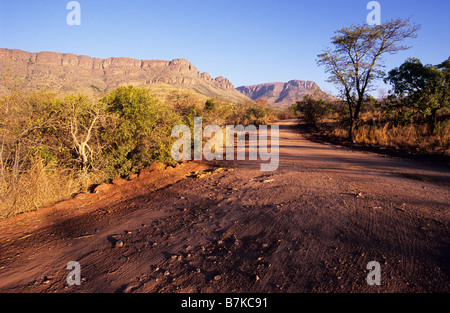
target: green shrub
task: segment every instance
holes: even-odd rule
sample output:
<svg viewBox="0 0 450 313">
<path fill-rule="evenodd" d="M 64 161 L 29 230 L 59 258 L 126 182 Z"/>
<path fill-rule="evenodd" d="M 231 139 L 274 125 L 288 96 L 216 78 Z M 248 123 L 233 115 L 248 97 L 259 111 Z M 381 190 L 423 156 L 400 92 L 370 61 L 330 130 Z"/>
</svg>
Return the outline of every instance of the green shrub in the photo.
<svg viewBox="0 0 450 313">
<path fill-rule="evenodd" d="M 136 88 L 132 86 L 120 87 L 107 95 L 101 100 L 105 103 L 107 112 L 109 115 L 110 121 L 104 132 L 103 139 L 107 142 L 103 157 L 107 160 L 106 171 L 110 178 L 117 176 L 126 177 L 140 170 L 151 163 L 156 160 L 169 160 L 170 152 L 170 147 L 172 142 L 170 133 L 173 126 L 181 122 L 179 117 L 172 111 L 164 106 L 160 105 L 158 101 L 151 97 L 145 88 Z"/>
<path fill-rule="evenodd" d="M 297 107 L 297 111 L 303 114 L 305 121 L 310 124 L 315 125 L 328 113 L 330 105 L 327 101 L 322 98 L 318 99 L 314 99 L 314 97 L 310 95 L 306 95 L 302 101 L 296 101 Z"/>
</svg>

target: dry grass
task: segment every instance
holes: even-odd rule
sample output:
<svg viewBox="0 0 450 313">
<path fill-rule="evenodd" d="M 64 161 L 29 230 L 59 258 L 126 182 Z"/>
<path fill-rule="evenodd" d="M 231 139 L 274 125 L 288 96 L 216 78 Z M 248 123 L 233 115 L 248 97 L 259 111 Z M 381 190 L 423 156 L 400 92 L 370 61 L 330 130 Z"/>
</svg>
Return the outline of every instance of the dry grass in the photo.
<svg viewBox="0 0 450 313">
<path fill-rule="evenodd" d="M 91 185 L 99 182 L 104 179 L 103 173 L 94 173 L 82 176 L 78 175 L 71 170 L 55 169 L 49 166 L 44 166 L 42 161 L 34 163 L 28 172 L 24 173 L 11 183 L 4 182 L 0 184 L 0 219 L 5 219 L 24 212 L 33 211 L 41 207 L 55 203 L 60 201 L 69 199 L 75 194 L 87 189 Z"/>
<path fill-rule="evenodd" d="M 392 148 L 412 152 L 419 152 L 433 154 L 450 155 L 450 124 L 439 124 L 434 135 L 429 135 L 427 125 L 416 125 L 412 124 L 404 126 L 396 126 L 389 122 L 382 124 L 364 124 L 357 128 L 354 133 L 354 142 L 360 144 Z M 342 140 L 348 139 L 348 130 L 341 126 L 336 126 L 329 134 L 333 137 Z"/>
</svg>

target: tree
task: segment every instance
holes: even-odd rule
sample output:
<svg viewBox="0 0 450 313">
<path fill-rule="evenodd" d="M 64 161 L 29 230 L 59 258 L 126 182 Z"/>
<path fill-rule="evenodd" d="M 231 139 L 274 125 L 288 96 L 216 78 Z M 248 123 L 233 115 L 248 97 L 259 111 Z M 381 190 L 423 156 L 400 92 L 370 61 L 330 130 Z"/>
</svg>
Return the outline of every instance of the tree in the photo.
<svg viewBox="0 0 450 313">
<path fill-rule="evenodd" d="M 382 70 L 382 57 L 386 54 L 394 54 L 400 51 L 410 48 L 399 43 L 408 38 L 415 38 L 420 25 L 410 25 L 409 19 L 397 19 L 388 21 L 380 25 L 370 26 L 365 24 L 359 25 L 354 25 L 335 31 L 336 35 L 330 39 L 335 49 L 328 48 L 318 55 L 318 66 L 325 65 L 325 71 L 330 74 L 328 81 L 337 85 L 340 89 L 342 98 L 346 101 L 349 111 L 349 140 L 353 139 L 354 126 L 358 120 L 361 109 L 363 105 L 366 94 L 370 89 L 372 84 L 375 79 L 382 78 L 384 74 Z"/>
<path fill-rule="evenodd" d="M 400 105 L 408 107 L 418 111 L 423 118 L 426 118 L 429 126 L 429 132 L 433 135 L 436 124 L 437 112 L 441 109 L 450 107 L 450 58 L 438 65 L 423 65 L 419 59 L 411 58 L 404 62 L 401 66 L 390 71 L 385 80 L 386 83 L 390 83 L 393 87 L 392 94 L 396 97 L 400 99 Z"/>
<path fill-rule="evenodd" d="M 327 101 L 322 98 L 316 98 L 313 96 L 308 94 L 300 101 L 296 101 L 296 111 L 301 112 L 303 115 L 307 123 L 312 125 L 316 125 L 319 120 L 325 116 L 329 109 L 330 105 Z"/>
</svg>

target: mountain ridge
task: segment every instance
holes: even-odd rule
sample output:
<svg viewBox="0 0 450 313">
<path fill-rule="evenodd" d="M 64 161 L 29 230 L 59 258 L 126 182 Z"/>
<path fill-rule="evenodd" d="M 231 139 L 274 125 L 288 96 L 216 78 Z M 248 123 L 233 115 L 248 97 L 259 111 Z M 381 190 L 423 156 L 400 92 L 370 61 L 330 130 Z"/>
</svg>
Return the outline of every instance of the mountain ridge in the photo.
<svg viewBox="0 0 450 313">
<path fill-rule="evenodd" d="M 266 100 L 269 106 L 283 108 L 288 107 L 297 100 L 301 100 L 306 94 L 316 94 L 319 96 L 329 99 L 333 98 L 333 97 L 321 90 L 317 83 L 312 81 L 296 80 L 291 80 L 287 82 L 277 82 L 257 84 L 258 85 L 240 86 L 236 88 L 236 89 L 248 97 L 255 101 L 260 100 Z"/>
<path fill-rule="evenodd" d="M 227 78 L 220 76 L 213 78 L 206 72 L 201 72 L 186 59 L 175 59 L 170 61 L 162 60 L 142 60 L 126 57 L 112 57 L 104 59 L 70 53 L 65 53 L 45 51 L 39 52 L 29 52 L 24 50 L 0 48 L 0 72 L 6 73 L 6 68 L 13 78 L 19 78 L 29 89 L 40 89 L 45 88 L 63 93 L 82 92 L 89 94 L 95 94 L 99 92 L 108 92 L 122 85 L 146 86 L 154 84 L 166 84 L 196 92 L 209 97 L 217 96 L 228 101 L 237 102 L 251 101 L 250 99 L 236 90 L 233 85 Z"/>
</svg>

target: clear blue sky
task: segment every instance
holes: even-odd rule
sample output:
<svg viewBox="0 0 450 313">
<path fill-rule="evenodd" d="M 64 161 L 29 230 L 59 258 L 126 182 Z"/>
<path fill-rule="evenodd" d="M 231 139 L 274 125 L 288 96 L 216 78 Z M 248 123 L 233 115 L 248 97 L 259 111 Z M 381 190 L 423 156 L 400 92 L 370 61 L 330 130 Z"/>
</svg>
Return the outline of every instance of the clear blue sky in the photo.
<svg viewBox="0 0 450 313">
<path fill-rule="evenodd" d="M 325 82 L 327 77 L 323 68 L 315 66 L 317 55 L 329 44 L 335 30 L 354 24 L 366 22 L 368 0 L 291 0 L 287 1 L 245 0 L 166 0 L 160 1 L 142 0 L 79 0 L 81 7 L 81 26 L 69 26 L 66 22 L 68 0 L 41 1 L 0 0 L 0 47 L 20 49 L 33 52 L 47 51 L 68 52 L 102 58 L 124 56 L 140 59 L 163 59 L 186 58 L 202 72 L 209 72 L 213 77 L 225 76 L 236 86 L 296 79 L 316 81 L 325 91 L 335 92 L 335 87 Z M 419 37 L 408 42 L 413 48 L 394 56 L 388 56 L 386 64 L 388 69 L 398 66 L 409 57 L 418 57 L 423 63 L 438 64 L 450 56 L 450 0 L 380 0 L 382 21 L 396 17 L 408 18 L 422 26 Z"/>
</svg>

